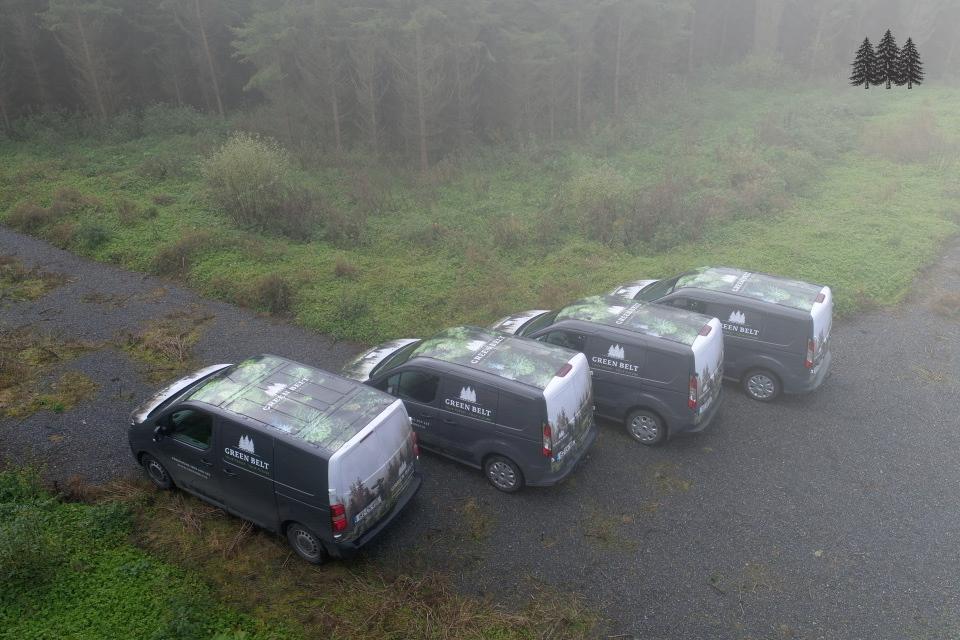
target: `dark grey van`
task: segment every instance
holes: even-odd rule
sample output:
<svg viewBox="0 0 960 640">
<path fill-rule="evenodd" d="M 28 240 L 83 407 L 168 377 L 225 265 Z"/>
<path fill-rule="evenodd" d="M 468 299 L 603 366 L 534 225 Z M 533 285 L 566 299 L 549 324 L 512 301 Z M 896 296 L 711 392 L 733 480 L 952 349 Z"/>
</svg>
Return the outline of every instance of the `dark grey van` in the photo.
<svg viewBox="0 0 960 640">
<path fill-rule="evenodd" d="M 329 556 L 346 557 L 377 535 L 406 505 L 421 486 L 416 440 L 403 404 L 391 396 L 339 376 L 276 356 L 262 355 L 235 365 L 218 365 L 201 370 L 166 387 L 134 412 L 129 432 L 130 450 L 155 484 L 162 488 L 178 487 L 270 531 L 285 534 L 294 550 L 308 562 L 320 563 Z"/>
<path fill-rule="evenodd" d="M 613 293 L 632 299 L 659 303 L 718 317 L 721 321 L 726 338 L 724 369 L 727 377 L 740 381 L 747 395 L 759 401 L 771 401 L 781 393 L 805 393 L 817 389 L 827 376 L 831 360 L 829 345 L 833 311 L 832 293 L 830 287 L 726 267 L 704 267 L 669 279 L 631 283 L 615 289 Z"/>
<path fill-rule="evenodd" d="M 480 469 L 497 490 L 516 492 L 525 485 L 544 486 L 556 484 L 570 473 L 595 440 L 589 365 L 582 354 L 548 345 L 542 345 L 472 326 L 449 329 L 427 340 L 397 340 L 372 349 L 347 364 L 342 373 L 403 399 L 423 447 Z"/>
<path fill-rule="evenodd" d="M 625 301 L 622 297 L 588 297 L 557 312 L 533 311 L 506 317 L 494 326 L 512 330 L 519 335 L 585 352 L 593 372 L 593 387 L 597 414 L 625 423 L 629 434 L 644 445 L 656 445 L 677 433 L 702 431 L 712 422 L 721 404 L 722 388 L 723 337 L 719 322 L 716 318 L 656 305 Z"/>
</svg>

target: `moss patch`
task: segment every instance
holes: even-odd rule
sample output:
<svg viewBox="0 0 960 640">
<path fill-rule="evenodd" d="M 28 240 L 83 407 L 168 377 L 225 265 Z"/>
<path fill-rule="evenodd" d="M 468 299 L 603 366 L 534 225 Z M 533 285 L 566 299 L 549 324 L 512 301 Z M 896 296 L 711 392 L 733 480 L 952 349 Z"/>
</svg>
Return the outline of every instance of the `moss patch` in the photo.
<svg viewBox="0 0 960 640">
<path fill-rule="evenodd" d="M 0 305 L 4 302 L 19 302 L 35 300 L 45 295 L 50 291 L 64 284 L 68 280 L 64 274 L 49 272 L 34 268 L 28 269 L 15 257 L 7 255 L 0 255 Z"/>
</svg>

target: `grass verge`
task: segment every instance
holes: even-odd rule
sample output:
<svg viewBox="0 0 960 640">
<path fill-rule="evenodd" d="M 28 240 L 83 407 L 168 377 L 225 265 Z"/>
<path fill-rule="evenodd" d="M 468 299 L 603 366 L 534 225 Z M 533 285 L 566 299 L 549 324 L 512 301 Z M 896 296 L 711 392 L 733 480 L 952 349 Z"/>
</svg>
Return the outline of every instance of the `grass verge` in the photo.
<svg viewBox="0 0 960 640">
<path fill-rule="evenodd" d="M 317 568 L 298 561 L 283 542 L 182 493 L 158 492 L 142 482 L 117 482 L 93 489 L 80 482 L 69 483 L 58 498 L 41 488 L 35 476 L 21 470 L 0 471 L 0 569 L 6 587 L 0 595 L 0 626 L 5 637 L 56 638 L 216 638 L 223 639 L 288 638 L 373 639 L 388 638 L 541 639 L 590 637 L 596 621 L 578 599 L 539 586 L 523 611 L 506 611 L 487 601 L 466 598 L 453 592 L 442 575 L 385 575 L 366 562 L 334 563 Z"/>
</svg>

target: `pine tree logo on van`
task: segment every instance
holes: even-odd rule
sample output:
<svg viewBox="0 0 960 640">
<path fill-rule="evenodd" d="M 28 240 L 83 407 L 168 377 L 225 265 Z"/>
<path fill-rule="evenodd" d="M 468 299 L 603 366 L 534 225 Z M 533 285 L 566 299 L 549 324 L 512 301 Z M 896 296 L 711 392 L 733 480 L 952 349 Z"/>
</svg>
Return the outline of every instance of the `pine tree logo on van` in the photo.
<svg viewBox="0 0 960 640">
<path fill-rule="evenodd" d="M 462 388 L 459 396 L 461 400 L 468 402 L 475 403 L 477 402 L 475 390 L 471 387 L 467 386 Z"/>
<path fill-rule="evenodd" d="M 618 344 L 614 344 L 609 347 L 608 353 L 608 357 L 623 360 L 625 356 L 624 348 Z"/>
<path fill-rule="evenodd" d="M 729 317 L 728 322 L 734 324 L 738 324 L 742 325 L 746 324 L 746 320 L 745 315 L 742 311 L 737 310 L 732 312 Z"/>
<path fill-rule="evenodd" d="M 240 441 L 239 439 L 238 449 L 245 451 L 251 454 L 255 454 L 255 448 L 254 443 L 251 437 L 247 436 L 241 436 Z"/>
<path fill-rule="evenodd" d="M 280 393 L 287 387 L 287 383 L 278 382 L 270 384 L 264 392 L 267 395 L 272 398 L 277 396 Z"/>
</svg>

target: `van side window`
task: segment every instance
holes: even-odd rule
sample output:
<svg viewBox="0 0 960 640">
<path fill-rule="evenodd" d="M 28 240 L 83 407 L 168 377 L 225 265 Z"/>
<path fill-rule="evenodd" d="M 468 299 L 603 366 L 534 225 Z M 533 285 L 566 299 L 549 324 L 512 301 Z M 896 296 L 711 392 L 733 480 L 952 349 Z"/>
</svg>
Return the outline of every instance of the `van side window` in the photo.
<svg viewBox="0 0 960 640">
<path fill-rule="evenodd" d="M 387 388 L 388 392 L 402 399 L 426 404 L 430 404 L 435 400 L 439 383 L 439 377 L 431 374 L 413 370 L 408 370 L 389 378 Z"/>
<path fill-rule="evenodd" d="M 551 344 L 564 347 L 578 351 L 583 351 L 584 343 L 584 336 L 565 331 L 557 330 L 544 335 L 537 338 L 537 340 Z"/>
<path fill-rule="evenodd" d="M 169 419 L 170 432 L 169 436 L 173 439 L 201 449 L 209 449 L 212 433 L 212 416 L 193 409 L 184 409 L 172 413 Z"/>
<path fill-rule="evenodd" d="M 703 301 L 684 296 L 680 296 L 664 301 L 664 304 L 668 304 L 677 308 L 683 309 L 698 313 L 706 313 L 707 305 Z"/>
</svg>

